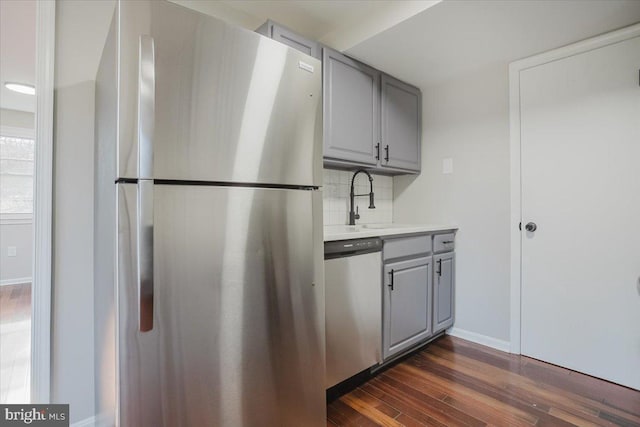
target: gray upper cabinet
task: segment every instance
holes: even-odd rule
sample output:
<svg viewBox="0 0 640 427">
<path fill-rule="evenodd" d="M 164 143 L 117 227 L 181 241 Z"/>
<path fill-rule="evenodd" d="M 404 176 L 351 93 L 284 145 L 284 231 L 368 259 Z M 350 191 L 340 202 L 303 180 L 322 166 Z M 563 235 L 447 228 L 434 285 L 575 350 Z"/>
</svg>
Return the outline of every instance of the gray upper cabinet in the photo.
<svg viewBox="0 0 640 427">
<path fill-rule="evenodd" d="M 454 322 L 454 306 L 455 256 L 453 252 L 433 256 L 435 268 L 434 276 L 433 331 L 437 333 L 452 326 Z"/>
<path fill-rule="evenodd" d="M 324 166 L 348 169 L 363 167 L 378 173 L 393 175 L 398 174 L 421 173 L 421 112 L 422 106 L 421 91 L 414 87 L 316 42 L 305 38 L 269 19 L 255 31 L 309 55 L 323 60 L 323 94 Z"/>
<path fill-rule="evenodd" d="M 384 174 L 420 173 L 421 168 L 421 93 L 419 89 L 386 75 L 366 65 L 325 47 L 323 53 L 324 133 L 324 166 L 348 168 L 363 167 Z"/>
<path fill-rule="evenodd" d="M 324 152 L 325 164 L 335 163 L 339 165 L 346 161 L 355 166 L 375 167 L 378 163 L 377 146 L 379 139 L 379 85 L 380 73 L 374 69 L 328 48 L 323 48 L 323 76 Z"/>
<path fill-rule="evenodd" d="M 419 172 L 421 168 L 421 91 L 416 88 L 383 73 L 381 80 L 381 143 L 382 159 L 380 163 L 381 168 L 388 168 L 405 169 L 410 171 Z"/>
<path fill-rule="evenodd" d="M 316 58 L 321 59 L 320 48 L 317 42 L 307 39 L 280 25 L 270 20 L 268 20 L 255 31 L 259 33 L 282 43 Z"/>
</svg>

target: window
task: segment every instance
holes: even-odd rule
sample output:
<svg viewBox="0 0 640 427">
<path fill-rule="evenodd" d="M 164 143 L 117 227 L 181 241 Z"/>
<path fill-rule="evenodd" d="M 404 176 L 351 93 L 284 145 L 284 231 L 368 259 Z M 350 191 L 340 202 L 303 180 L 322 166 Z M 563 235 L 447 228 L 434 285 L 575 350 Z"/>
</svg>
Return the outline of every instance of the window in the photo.
<svg viewBox="0 0 640 427">
<path fill-rule="evenodd" d="M 33 213 L 33 183 L 34 161 L 34 138 L 11 136 L 2 134 L 0 138 L 0 217 L 5 218 L 30 218 Z"/>
</svg>

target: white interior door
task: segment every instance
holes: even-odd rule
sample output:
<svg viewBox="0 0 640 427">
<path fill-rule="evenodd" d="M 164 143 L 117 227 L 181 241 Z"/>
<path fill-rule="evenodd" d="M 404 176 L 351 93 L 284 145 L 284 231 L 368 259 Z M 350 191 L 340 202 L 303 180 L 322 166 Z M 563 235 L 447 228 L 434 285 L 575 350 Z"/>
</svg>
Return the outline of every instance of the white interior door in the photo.
<svg viewBox="0 0 640 427">
<path fill-rule="evenodd" d="M 640 228 L 640 36 L 524 70 L 520 74 L 522 207 L 522 228 L 521 350 L 523 354 L 634 388 L 640 389 Z M 535 232 L 523 231 L 529 221 L 538 225 Z"/>
</svg>

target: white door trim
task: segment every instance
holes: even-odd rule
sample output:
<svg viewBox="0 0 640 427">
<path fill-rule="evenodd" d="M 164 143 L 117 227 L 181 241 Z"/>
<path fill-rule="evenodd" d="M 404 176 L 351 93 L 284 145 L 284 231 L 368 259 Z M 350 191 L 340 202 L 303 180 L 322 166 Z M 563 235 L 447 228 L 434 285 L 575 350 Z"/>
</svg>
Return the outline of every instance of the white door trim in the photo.
<svg viewBox="0 0 640 427">
<path fill-rule="evenodd" d="M 511 233 L 511 263 L 510 286 L 511 295 L 510 328 L 510 353 L 521 354 L 521 257 L 522 253 L 520 225 L 522 215 L 521 204 L 521 139 L 520 116 L 520 72 L 533 67 L 582 53 L 632 38 L 640 35 L 640 23 L 634 25 L 537 55 L 514 62 L 509 65 L 510 105 L 510 143 L 511 213 L 510 221 Z"/>
<path fill-rule="evenodd" d="M 52 228 L 53 146 L 54 57 L 55 39 L 55 15 L 56 1 L 36 1 L 36 103 L 35 126 L 36 134 L 34 180 L 34 242 L 32 304 L 31 371 L 31 403 L 50 403 L 51 357 L 51 295 L 52 273 Z"/>
</svg>

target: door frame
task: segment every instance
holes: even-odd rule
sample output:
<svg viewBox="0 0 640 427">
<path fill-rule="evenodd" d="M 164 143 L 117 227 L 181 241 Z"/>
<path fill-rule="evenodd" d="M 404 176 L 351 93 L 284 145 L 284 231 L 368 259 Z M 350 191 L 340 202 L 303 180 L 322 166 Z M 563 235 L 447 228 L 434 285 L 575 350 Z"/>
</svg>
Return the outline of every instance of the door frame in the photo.
<svg viewBox="0 0 640 427">
<path fill-rule="evenodd" d="M 522 258 L 522 234 L 519 227 L 522 220 L 521 167 L 521 149 L 520 72 L 544 64 L 586 52 L 635 37 L 640 36 L 640 24 L 636 24 L 540 54 L 516 61 L 509 64 L 510 160 L 510 190 L 511 200 L 510 233 L 511 256 L 510 263 L 510 353 L 521 354 L 521 298 L 522 276 L 521 266 Z"/>
<path fill-rule="evenodd" d="M 55 19 L 56 1 L 36 1 L 36 103 L 35 126 L 34 204 L 33 215 L 34 232 L 32 297 L 31 372 L 31 403 L 49 403 L 51 382 L 51 344 L 52 236 L 53 202 L 52 198 L 53 182 L 53 140 Z"/>
</svg>

